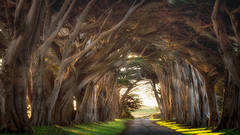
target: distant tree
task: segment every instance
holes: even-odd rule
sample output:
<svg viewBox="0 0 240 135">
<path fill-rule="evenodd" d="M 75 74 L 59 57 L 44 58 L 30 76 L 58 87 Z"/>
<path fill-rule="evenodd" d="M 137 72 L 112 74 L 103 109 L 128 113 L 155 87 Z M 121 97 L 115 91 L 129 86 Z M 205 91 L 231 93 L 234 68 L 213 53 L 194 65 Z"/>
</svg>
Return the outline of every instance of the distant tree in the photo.
<svg viewBox="0 0 240 135">
<path fill-rule="evenodd" d="M 140 108 L 142 106 L 142 102 L 138 96 L 139 95 L 133 94 L 130 94 L 126 95 L 126 96 L 124 100 L 121 104 L 122 104 L 122 109 L 121 116 L 119 117 L 124 118 L 133 118 L 133 115 L 132 117 L 131 112 L 133 112 Z"/>
</svg>

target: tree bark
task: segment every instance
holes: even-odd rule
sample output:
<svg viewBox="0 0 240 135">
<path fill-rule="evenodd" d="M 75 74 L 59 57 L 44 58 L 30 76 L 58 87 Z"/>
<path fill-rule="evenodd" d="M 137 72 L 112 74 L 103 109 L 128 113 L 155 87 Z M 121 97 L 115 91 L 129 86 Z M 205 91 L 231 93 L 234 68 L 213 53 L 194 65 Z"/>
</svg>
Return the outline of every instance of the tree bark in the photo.
<svg viewBox="0 0 240 135">
<path fill-rule="evenodd" d="M 5 90 L 3 86 L 2 80 L 0 80 L 0 131 L 3 131 L 6 127 L 5 116 L 6 118 L 6 106 L 5 108 L 6 103 Z"/>
<path fill-rule="evenodd" d="M 36 45 L 39 40 L 39 28 L 40 24 L 39 20 L 41 19 L 41 14 L 42 0 L 37 0 L 32 2 L 27 12 L 22 8 L 26 5 L 26 1 L 20 0 L 16 5 L 14 25 L 14 35 L 10 44 L 8 47 L 6 55 L 6 60 L 5 69 L 9 70 L 8 74 L 11 78 L 11 88 L 7 89 L 6 108 L 6 113 L 10 115 L 6 118 L 6 123 L 8 123 L 7 127 L 7 131 L 20 132 L 32 132 L 32 130 L 28 120 L 27 113 L 27 107 L 26 100 L 28 84 L 28 73 L 30 65 L 30 59 L 34 45 Z"/>
<path fill-rule="evenodd" d="M 31 133 L 32 131 L 27 115 L 26 93 L 27 87 L 27 76 L 24 71 L 28 71 L 29 70 L 25 67 L 27 66 L 22 66 L 18 65 L 18 67 L 13 67 L 12 70 L 12 77 L 10 78 L 14 78 L 12 81 L 11 87 L 12 88 L 8 89 L 6 99 L 6 114 L 8 114 L 7 118 L 5 119 L 7 124 L 7 128 L 6 131 L 11 132 L 26 132 Z"/>
<path fill-rule="evenodd" d="M 232 43 L 228 38 L 228 34 L 227 30 L 228 26 L 226 21 L 227 17 L 227 13 L 225 12 L 227 8 L 225 4 L 226 1 L 220 0 L 216 0 L 212 14 L 212 20 L 215 33 L 220 44 L 220 48 L 222 52 L 222 56 L 225 67 L 226 76 L 225 77 L 225 82 L 226 82 L 225 86 L 224 97 L 223 106 L 223 110 L 220 122 L 217 128 L 217 129 L 230 128 L 240 128 L 240 92 L 239 94 L 240 88 L 240 56 L 239 50 L 237 54 L 233 49 L 232 44 Z"/>
<path fill-rule="evenodd" d="M 96 90 L 92 82 L 88 84 L 85 90 L 84 95 L 81 101 L 76 103 L 78 104 L 77 109 L 76 116 L 74 121 L 77 123 L 85 123 L 94 122 L 98 121 L 98 120 L 95 114 L 96 114 L 97 108 L 95 107 L 96 103 L 95 99 L 96 94 Z"/>
<path fill-rule="evenodd" d="M 157 102 L 159 110 L 160 110 L 161 113 L 162 111 L 162 101 L 160 97 L 159 98 L 159 94 L 156 88 L 156 83 L 153 79 L 151 83 L 152 85 L 152 89 L 154 93 L 155 98 Z"/>
<path fill-rule="evenodd" d="M 217 103 L 216 94 L 214 87 L 216 83 L 217 78 L 215 77 L 217 76 L 208 76 L 205 78 L 206 82 L 206 88 L 208 97 L 209 105 L 210 114 L 208 124 L 209 127 L 213 127 L 217 126 L 219 119 L 219 112 Z"/>
<path fill-rule="evenodd" d="M 184 62 L 181 62 L 175 61 L 169 62 L 167 68 L 160 69 L 158 66 L 154 65 L 154 67 L 160 83 L 161 89 L 160 93 L 163 100 L 162 107 L 163 105 L 163 115 L 165 120 L 175 120 L 179 123 L 184 123 L 191 126 L 196 127 L 203 126 L 207 125 L 208 116 L 209 112 L 207 95 L 205 86 L 205 82 L 203 78 L 199 72 L 191 65 Z"/>
<path fill-rule="evenodd" d="M 59 95 L 58 99 L 54 108 L 53 115 L 52 113 L 53 122 L 56 124 L 65 126 L 67 125 L 71 125 L 73 120 L 74 112 L 73 100 L 73 96 L 69 97 L 67 97 L 68 99 L 68 101 L 66 102 L 63 100 L 65 95 L 65 92 L 68 90 L 66 89 L 64 90 L 62 90 Z"/>
<path fill-rule="evenodd" d="M 106 73 L 101 80 L 97 83 L 99 86 L 99 94 L 97 103 L 98 113 L 98 117 L 100 121 L 105 121 L 114 120 L 118 115 L 119 117 L 118 111 L 120 98 L 119 96 L 119 92 L 116 87 L 116 83 L 117 83 L 116 79 L 117 79 L 116 73 L 113 72 L 115 71 L 111 71 L 107 73 Z"/>
</svg>

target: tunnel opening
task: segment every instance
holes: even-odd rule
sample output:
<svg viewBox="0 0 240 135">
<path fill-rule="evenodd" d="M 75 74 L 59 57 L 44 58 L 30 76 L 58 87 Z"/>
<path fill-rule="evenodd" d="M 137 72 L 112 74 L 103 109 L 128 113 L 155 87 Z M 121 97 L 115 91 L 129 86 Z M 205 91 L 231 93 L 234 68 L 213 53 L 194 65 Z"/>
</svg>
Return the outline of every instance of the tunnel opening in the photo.
<svg viewBox="0 0 240 135">
<path fill-rule="evenodd" d="M 160 56 L 155 56 L 151 55 L 151 57 L 145 56 L 141 56 L 134 54 L 129 53 L 128 59 L 125 65 L 120 68 L 119 76 L 118 80 L 121 88 L 127 85 L 125 92 L 121 98 L 126 96 L 124 94 L 130 93 L 131 89 L 139 85 L 137 85 L 139 81 L 143 81 L 147 83 L 151 86 L 150 90 L 151 90 L 156 101 L 158 109 L 160 114 L 157 116 L 163 120 L 171 120 L 176 121 L 179 123 L 184 123 L 193 127 L 203 127 L 207 126 L 210 122 L 210 116 L 216 115 L 215 117 L 219 118 L 219 102 L 222 102 L 222 96 L 216 94 L 214 89 L 212 97 L 208 96 L 210 91 L 207 91 L 207 83 L 204 77 L 196 67 L 195 67 L 185 59 L 185 60 L 174 57 Z M 209 104 L 209 99 L 213 104 L 215 105 Z"/>
</svg>

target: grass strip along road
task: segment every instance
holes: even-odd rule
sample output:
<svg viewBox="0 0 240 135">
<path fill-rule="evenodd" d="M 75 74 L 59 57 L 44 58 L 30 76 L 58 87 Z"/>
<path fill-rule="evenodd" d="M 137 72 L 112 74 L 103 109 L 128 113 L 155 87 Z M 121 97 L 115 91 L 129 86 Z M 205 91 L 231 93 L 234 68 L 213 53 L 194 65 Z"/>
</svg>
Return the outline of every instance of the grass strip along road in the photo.
<svg viewBox="0 0 240 135">
<path fill-rule="evenodd" d="M 115 135 L 116 135 L 120 133 L 124 130 L 125 126 L 124 125 L 125 120 L 116 119 L 115 121 L 105 122 L 92 123 L 86 124 L 74 125 L 69 127 L 65 127 L 57 125 L 53 126 L 49 126 L 33 127 L 34 133 L 30 135 Z M 0 133 L 0 135 L 29 135 L 29 134 L 4 133 Z"/>
<path fill-rule="evenodd" d="M 211 129 L 205 128 L 189 128 L 186 126 L 182 124 L 178 124 L 175 122 L 166 121 L 162 121 L 158 119 L 150 119 L 156 122 L 155 123 L 161 126 L 166 127 L 170 129 L 174 130 L 184 135 L 240 135 L 240 131 L 235 129 L 226 129 L 215 132 Z"/>
</svg>

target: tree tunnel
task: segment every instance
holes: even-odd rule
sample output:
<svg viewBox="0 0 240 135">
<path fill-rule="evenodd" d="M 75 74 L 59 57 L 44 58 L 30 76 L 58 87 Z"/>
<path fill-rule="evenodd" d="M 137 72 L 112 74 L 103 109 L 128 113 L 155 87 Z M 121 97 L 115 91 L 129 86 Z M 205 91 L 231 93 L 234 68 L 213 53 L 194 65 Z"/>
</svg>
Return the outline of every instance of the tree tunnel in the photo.
<svg viewBox="0 0 240 135">
<path fill-rule="evenodd" d="M 153 91 L 163 120 L 171 120 L 194 127 L 217 127 L 217 129 L 234 128 L 240 129 L 240 32 L 239 28 L 240 12 L 240 2 L 236 0 L 122 0 L 115 1 L 111 0 L 84 0 L 80 1 L 74 0 L 36 0 L 32 1 L 20 0 L 0 0 L 0 132 L 32 132 L 32 126 L 41 126 L 54 124 L 65 125 L 112 120 L 116 118 L 121 118 L 127 103 L 126 97 L 129 97 L 129 92 L 136 85 L 138 81 L 146 79 L 150 81 L 153 87 Z M 121 87 L 127 88 L 126 92 L 120 96 Z"/>
</svg>

